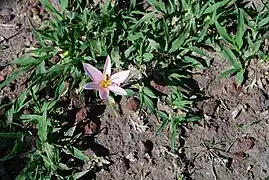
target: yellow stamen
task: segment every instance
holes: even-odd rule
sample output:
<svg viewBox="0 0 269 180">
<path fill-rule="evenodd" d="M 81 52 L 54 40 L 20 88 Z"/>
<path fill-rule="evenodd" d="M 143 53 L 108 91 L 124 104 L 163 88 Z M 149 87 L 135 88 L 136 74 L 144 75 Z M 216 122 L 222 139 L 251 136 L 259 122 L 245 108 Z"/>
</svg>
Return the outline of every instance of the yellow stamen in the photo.
<svg viewBox="0 0 269 180">
<path fill-rule="evenodd" d="M 111 83 L 108 75 L 106 74 L 105 73 L 104 80 L 100 82 L 100 86 L 104 88 L 106 88 L 111 85 Z"/>
</svg>

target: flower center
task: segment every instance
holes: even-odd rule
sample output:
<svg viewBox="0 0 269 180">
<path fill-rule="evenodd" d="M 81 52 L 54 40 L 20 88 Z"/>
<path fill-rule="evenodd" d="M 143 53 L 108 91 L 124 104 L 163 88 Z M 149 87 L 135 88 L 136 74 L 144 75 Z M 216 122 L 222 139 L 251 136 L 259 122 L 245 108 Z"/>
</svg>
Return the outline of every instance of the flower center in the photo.
<svg viewBox="0 0 269 180">
<path fill-rule="evenodd" d="M 105 73 L 104 80 L 100 82 L 100 86 L 104 88 L 106 88 L 111 85 L 111 82 L 108 75 L 106 74 Z"/>
</svg>

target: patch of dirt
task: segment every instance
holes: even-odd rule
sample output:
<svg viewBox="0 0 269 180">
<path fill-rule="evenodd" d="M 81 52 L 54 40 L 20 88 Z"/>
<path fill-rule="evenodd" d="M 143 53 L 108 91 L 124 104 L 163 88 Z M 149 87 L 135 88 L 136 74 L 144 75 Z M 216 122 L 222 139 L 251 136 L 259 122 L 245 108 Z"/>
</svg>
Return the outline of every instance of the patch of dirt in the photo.
<svg viewBox="0 0 269 180">
<path fill-rule="evenodd" d="M 75 95 L 71 95 L 72 106 L 77 108 L 74 114 L 68 114 L 68 120 L 83 124 L 86 135 L 92 134 L 98 131 L 101 131 L 95 138 L 89 153 L 106 158 L 111 163 L 96 173 L 96 179 L 117 180 L 125 179 L 132 180 L 170 180 L 182 177 L 189 179 L 200 180 L 223 179 L 227 180 L 264 179 L 269 176 L 269 140 L 268 136 L 269 126 L 268 74 L 269 64 L 263 64 L 253 61 L 248 70 L 247 82 L 242 86 L 237 86 L 233 78 L 220 79 L 216 76 L 228 65 L 215 54 L 212 67 L 192 76 L 198 82 L 201 92 L 206 99 L 196 104 L 205 117 L 196 125 L 189 124 L 192 128 L 183 128 L 179 130 L 176 152 L 170 153 L 170 136 L 167 130 L 159 136 L 155 136 L 160 124 L 155 117 L 151 117 L 145 112 L 139 114 L 136 98 L 122 99 L 120 105 L 107 105 L 107 109 L 103 115 L 88 105 L 86 107 L 81 105 Z M 1 1 L 0 10 L 0 41 L 1 45 L 0 56 L 0 83 L 17 69 L 13 66 L 6 66 L 13 59 L 21 55 L 24 51 L 35 43 L 27 17 L 28 13 L 39 23 L 39 16 L 35 17 L 42 9 L 37 5 L 32 9 L 27 7 L 34 4 L 34 0 L 22 1 L 7 1 Z M 0 90 L 0 102 L 13 100 L 25 87 L 26 76 L 22 76 L 9 86 Z M 165 94 L 169 93 L 167 87 L 151 82 L 152 87 Z M 91 114 L 94 119 L 87 119 Z"/>
<path fill-rule="evenodd" d="M 35 44 L 34 36 L 31 31 L 31 27 L 27 17 L 29 13 L 30 9 L 29 10 L 30 1 L 7 0 L 0 2 L 0 61 L 0 82 L 2 82 L 8 77 L 15 71 L 18 69 L 13 65 L 9 65 L 11 61 L 23 54 L 27 48 L 31 47 Z M 24 84 L 27 79 L 30 76 L 25 74 L 14 81 L 11 85 L 0 90 L 0 102 L 4 101 L 11 101 L 21 93 L 25 88 Z"/>
<path fill-rule="evenodd" d="M 137 111 L 133 111 L 133 109 L 137 110 L 131 102 L 134 99 L 125 99 L 121 101 L 121 107 L 124 108 L 124 115 L 110 113 L 113 112 L 118 112 L 117 107 L 109 106 L 101 120 L 102 125 L 100 126 L 108 130 L 97 135 L 96 141 L 101 144 L 109 150 L 108 160 L 112 163 L 111 164 L 106 171 L 101 171 L 96 174 L 97 178 L 96 179 L 138 180 L 139 179 L 151 180 L 174 179 L 185 170 L 185 163 L 180 156 L 180 154 L 174 154 L 170 152 L 170 142 L 168 132 L 164 132 L 161 136 L 156 136 L 156 133 L 160 125 L 154 117 L 149 117 L 145 114 L 139 115 Z M 126 105 L 130 104 L 129 111 L 126 110 Z"/>
<path fill-rule="evenodd" d="M 198 74 L 194 74 L 193 77 L 198 83 L 202 95 L 205 100 L 198 102 L 196 106 L 203 113 L 204 117 L 197 125 L 188 124 L 189 128 L 183 127 L 180 132 L 177 143 L 177 152 L 173 153 L 169 152 L 170 141 L 168 131 L 164 132 L 161 136 L 156 136 L 156 132 L 160 124 L 154 117 L 143 116 L 139 115 L 136 111 L 132 111 L 135 103 L 133 99 L 122 100 L 121 105 L 124 115 L 115 114 L 118 110 L 109 106 L 101 120 L 101 127 L 105 127 L 106 131 L 102 132 L 97 136 L 96 141 L 104 146 L 108 150 L 110 155 L 107 157 L 111 164 L 107 169 L 101 171 L 96 174 L 96 179 L 154 179 L 158 180 L 167 179 L 176 179 L 181 176 L 187 179 L 201 180 L 222 179 L 236 180 L 253 179 L 266 179 L 269 175 L 269 153 L 268 146 L 269 142 L 268 137 L 269 124 L 268 117 L 268 75 L 269 64 L 256 61 L 252 61 L 248 69 L 247 80 L 243 86 L 236 86 L 234 78 L 219 79 L 218 76 L 229 65 L 215 53 L 213 64 L 211 68 L 205 70 Z"/>
<path fill-rule="evenodd" d="M 198 180 L 219 179 L 239 180 L 248 179 L 266 179 L 269 175 L 269 151 L 268 146 L 269 142 L 268 135 L 269 126 L 268 117 L 268 75 L 269 64 L 256 61 L 252 61 L 248 69 L 247 82 L 241 86 L 237 86 L 233 78 L 221 79 L 216 76 L 230 65 L 223 63 L 222 59 L 215 55 L 214 61 L 212 67 L 199 74 L 192 76 L 199 84 L 200 88 L 207 100 L 199 102 L 197 106 L 203 113 L 204 117 L 199 126 L 194 126 L 192 131 L 187 131 L 187 136 L 185 145 L 187 158 L 194 162 L 194 168 L 190 169 L 191 177 Z"/>
<path fill-rule="evenodd" d="M 123 111 L 123 117 L 116 112 L 120 112 L 117 107 L 109 106 L 100 120 L 102 127 L 107 130 L 97 135 L 96 141 L 103 146 L 109 151 L 109 156 L 105 157 L 112 163 L 104 170 L 102 170 L 96 174 L 96 179 L 154 179 L 158 180 L 167 179 L 176 179 L 180 177 L 187 179 L 201 180 L 220 179 L 238 180 L 251 179 L 266 179 L 269 175 L 269 167 L 268 132 L 269 128 L 268 115 L 268 74 L 269 64 L 256 61 L 252 61 L 248 70 L 246 83 L 241 86 L 237 86 L 233 78 L 220 79 L 218 76 L 223 70 L 230 66 L 215 53 L 212 67 L 203 71 L 198 74 L 194 74 L 193 77 L 198 83 L 202 95 L 205 100 L 198 102 L 196 106 L 203 113 L 204 117 L 197 125 L 188 124 L 189 128 L 184 127 L 180 131 L 177 143 L 177 150 L 174 154 L 169 151 L 170 142 L 168 130 L 160 136 L 156 136 L 156 132 L 160 124 L 154 117 L 143 116 L 138 114 L 135 101 L 134 99 L 122 99 L 120 107 Z"/>
</svg>

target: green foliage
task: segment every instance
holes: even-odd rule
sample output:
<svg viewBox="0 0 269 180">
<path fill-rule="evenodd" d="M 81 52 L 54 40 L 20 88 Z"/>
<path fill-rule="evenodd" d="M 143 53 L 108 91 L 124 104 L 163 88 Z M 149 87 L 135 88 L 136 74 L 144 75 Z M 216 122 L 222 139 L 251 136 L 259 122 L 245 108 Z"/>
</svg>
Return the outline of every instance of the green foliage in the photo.
<svg viewBox="0 0 269 180">
<path fill-rule="evenodd" d="M 232 67 L 220 74 L 220 77 L 227 77 L 235 74 L 236 83 L 241 84 L 245 80 L 244 76 L 248 62 L 253 59 L 258 58 L 265 60 L 268 60 L 268 52 L 266 56 L 262 51 L 261 46 L 265 39 L 269 37 L 266 29 L 269 25 L 268 17 L 269 13 L 266 6 L 262 7 L 261 11 L 257 12 L 255 11 L 245 10 L 234 5 L 235 7 L 236 13 L 231 13 L 219 18 L 223 19 L 222 26 L 216 20 L 215 25 L 217 30 L 223 42 L 220 41 L 220 45 L 222 49 L 222 53 L 225 59 L 226 59 L 231 63 Z M 229 34 L 226 28 L 224 28 L 236 24 L 236 32 L 232 33 L 231 31 Z M 226 17 L 233 20 L 232 21 L 228 21 L 224 18 Z"/>
<path fill-rule="evenodd" d="M 178 133 L 182 126 L 200 119 L 191 109 L 194 99 L 182 93 L 193 90 L 185 83 L 192 70 L 209 67 L 211 58 L 205 51 L 207 45 L 219 51 L 232 67 L 220 74 L 220 78 L 234 75 L 238 84 L 243 83 L 246 70 L 249 61 L 257 57 L 264 60 L 269 60 L 268 52 L 263 52 L 264 40 L 268 38 L 269 18 L 268 5 L 264 5 L 258 10 L 246 9 L 236 1 L 224 0 L 220 1 L 208 0 L 203 1 L 191 0 L 170 0 L 166 2 L 159 0 L 147 0 L 151 9 L 146 10 L 137 0 L 126 1 L 121 4 L 113 4 L 109 1 L 101 5 L 94 5 L 84 0 L 58 0 L 61 6 L 60 10 L 53 7 L 49 0 L 40 0 L 44 7 L 51 15 L 51 19 L 39 28 L 32 28 L 39 42 L 40 46 L 33 49 L 22 57 L 16 59 L 11 63 L 17 65 L 19 69 L 0 84 L 0 88 L 7 86 L 23 73 L 31 73 L 26 90 L 14 101 L 0 106 L 6 110 L 0 133 L 1 141 L 0 149 L 10 149 L 1 159 L 1 161 L 8 161 L 22 151 L 22 145 L 29 136 L 35 138 L 35 147 L 29 151 L 27 166 L 16 179 L 77 179 L 88 173 L 91 168 L 81 171 L 74 165 L 67 164 L 69 159 L 75 159 L 76 163 L 85 165 L 95 160 L 87 155 L 75 142 L 83 138 L 82 134 L 76 131 L 76 123 L 70 127 L 65 127 L 58 117 L 64 114 L 61 110 L 61 97 L 76 89 L 81 93 L 82 85 L 86 83 L 87 79 L 82 67 L 83 62 L 89 63 L 99 68 L 103 67 L 105 56 L 110 55 L 117 69 L 127 69 L 130 64 L 141 74 L 141 79 L 132 79 L 132 82 L 127 82 L 128 90 L 128 96 L 134 96 L 140 99 L 140 107 L 148 110 L 163 121 L 157 133 L 159 134 L 168 126 L 171 134 L 171 150 L 175 152 Z M 160 91 L 151 85 L 151 80 L 163 82 L 165 87 L 169 87 L 170 91 L 168 94 Z M 172 110 L 168 113 L 158 109 L 157 105 L 161 100 Z M 26 124 L 38 130 L 36 134 L 26 129 Z M 48 89 L 53 93 L 47 99 L 41 95 L 46 93 Z M 26 109 L 30 113 L 23 113 Z"/>
</svg>

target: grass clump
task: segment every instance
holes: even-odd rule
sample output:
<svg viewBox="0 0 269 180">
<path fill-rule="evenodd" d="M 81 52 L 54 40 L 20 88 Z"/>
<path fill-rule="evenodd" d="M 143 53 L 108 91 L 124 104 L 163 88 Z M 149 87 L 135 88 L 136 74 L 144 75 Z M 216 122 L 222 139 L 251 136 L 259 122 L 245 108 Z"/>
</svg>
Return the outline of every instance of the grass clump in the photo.
<svg viewBox="0 0 269 180">
<path fill-rule="evenodd" d="M 178 128 L 188 123 L 196 121 L 200 118 L 191 108 L 193 101 L 196 101 L 195 90 L 189 84 L 190 71 L 209 67 L 212 58 L 205 52 L 209 50 L 218 51 L 231 63 L 232 67 L 220 74 L 221 78 L 235 75 L 238 84 L 243 83 L 245 79 L 246 67 L 252 59 L 257 58 L 268 60 L 268 51 L 263 51 L 268 34 L 267 30 L 269 25 L 268 12 L 268 4 L 263 4 L 259 10 L 248 9 L 236 1 L 225 0 L 221 1 L 207 0 L 202 1 L 192 0 L 173 0 L 165 1 L 149 0 L 145 2 L 133 0 L 113 3 L 109 1 L 103 4 L 94 5 L 83 0 L 60 0 L 61 11 L 52 6 L 48 0 L 41 0 L 42 4 L 51 15 L 51 19 L 43 23 L 41 27 L 33 30 L 39 42 L 39 46 L 34 48 L 23 57 L 16 59 L 12 63 L 19 66 L 19 70 L 2 83 L 0 87 L 6 86 L 24 72 L 32 73 L 26 90 L 16 101 L 1 106 L 6 109 L 5 120 L 2 124 L 0 136 L 3 141 L 1 151 L 6 148 L 10 151 L 1 159 L 6 162 L 22 151 L 22 145 L 25 141 L 25 137 L 35 137 L 34 146 L 28 152 L 27 165 L 16 178 L 19 179 L 76 179 L 91 171 L 94 166 L 94 162 L 106 162 L 101 158 L 89 157 L 78 143 L 85 136 L 78 132 L 76 123 L 71 126 L 65 126 L 61 116 L 65 114 L 62 105 L 63 97 L 69 97 L 72 91 L 76 91 L 80 96 L 84 96 L 83 85 L 89 81 L 83 69 L 82 63 L 88 63 L 98 68 L 103 67 L 105 57 L 109 55 L 116 70 L 132 68 L 136 71 L 124 85 L 129 95 L 138 98 L 141 108 L 147 109 L 163 121 L 158 133 L 170 124 L 171 139 L 171 148 L 174 152 Z M 163 100 L 173 113 L 165 112 L 157 109 L 157 104 Z M 7 143 L 6 139 L 13 139 Z M 27 129 L 26 125 L 33 129 Z M 97 95 L 92 97 L 98 99 Z"/>
</svg>

